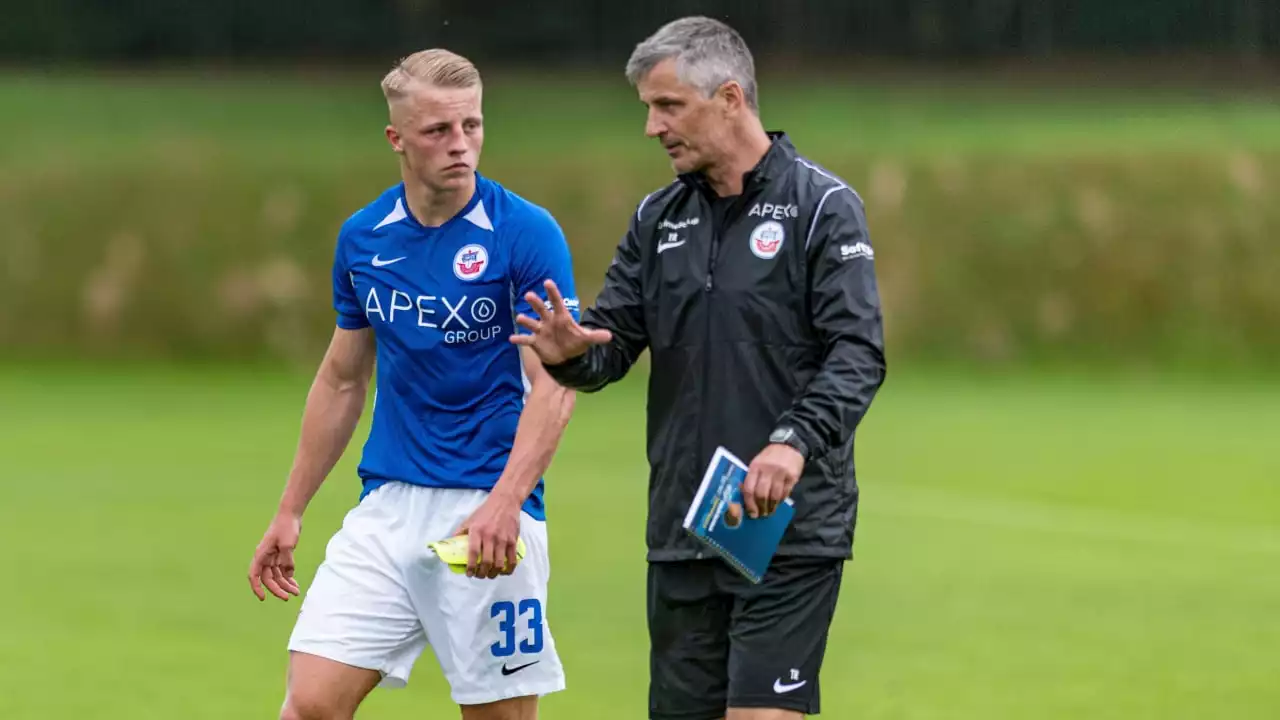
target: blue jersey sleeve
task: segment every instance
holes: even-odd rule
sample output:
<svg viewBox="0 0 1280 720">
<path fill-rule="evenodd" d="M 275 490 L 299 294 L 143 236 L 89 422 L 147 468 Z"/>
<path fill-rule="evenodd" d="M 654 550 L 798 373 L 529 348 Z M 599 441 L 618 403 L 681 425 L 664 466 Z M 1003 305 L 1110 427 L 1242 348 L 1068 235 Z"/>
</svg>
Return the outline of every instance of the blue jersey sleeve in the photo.
<svg viewBox="0 0 1280 720">
<path fill-rule="evenodd" d="M 346 253 L 341 232 L 336 245 L 332 272 L 333 294 L 333 303 L 337 316 L 337 325 L 344 329 L 353 330 L 362 329 L 370 325 L 355 293 L 354 282 L 345 259 Z"/>
<path fill-rule="evenodd" d="M 523 218 L 513 243 L 511 275 L 515 292 L 515 312 L 531 317 L 537 316 L 525 297 L 528 292 L 533 292 L 546 303 L 547 293 L 543 284 L 546 279 L 554 280 L 574 320 L 580 319 L 579 307 L 570 249 L 562 229 L 549 212 L 538 208 Z M 514 329 L 519 333 L 529 333 L 526 329 L 518 325 Z"/>
</svg>

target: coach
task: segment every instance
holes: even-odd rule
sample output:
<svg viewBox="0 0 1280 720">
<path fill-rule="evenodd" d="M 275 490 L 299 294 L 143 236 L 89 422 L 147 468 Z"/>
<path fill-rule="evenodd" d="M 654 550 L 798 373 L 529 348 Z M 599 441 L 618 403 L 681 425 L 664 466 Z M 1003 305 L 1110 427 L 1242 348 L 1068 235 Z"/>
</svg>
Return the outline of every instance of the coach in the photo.
<svg viewBox="0 0 1280 720">
<path fill-rule="evenodd" d="M 851 557 L 858 496 L 853 459 L 854 433 L 885 377 L 881 308 L 862 202 L 849 185 L 799 154 L 786 134 L 766 132 L 758 115 L 754 60 L 740 35 L 719 21 L 695 16 L 671 22 L 636 47 L 626 72 L 648 109 L 645 135 L 660 140 L 679 178 L 640 201 L 594 305 L 577 325 L 549 281 L 550 309 L 531 299 L 539 318 L 517 318 L 531 332 L 511 341 L 532 346 L 552 376 L 566 386 L 591 393 L 623 377 L 646 347 L 652 359 L 648 396 L 648 456 L 651 467 L 647 541 L 651 656 L 650 717 L 659 720 L 756 720 L 794 718 L 819 712 L 819 673 L 845 561 Z M 744 487 L 748 514 L 769 514 L 790 495 L 797 513 L 762 584 L 752 584 L 700 549 L 681 524 L 715 447 L 721 445 L 752 462 Z"/>
</svg>

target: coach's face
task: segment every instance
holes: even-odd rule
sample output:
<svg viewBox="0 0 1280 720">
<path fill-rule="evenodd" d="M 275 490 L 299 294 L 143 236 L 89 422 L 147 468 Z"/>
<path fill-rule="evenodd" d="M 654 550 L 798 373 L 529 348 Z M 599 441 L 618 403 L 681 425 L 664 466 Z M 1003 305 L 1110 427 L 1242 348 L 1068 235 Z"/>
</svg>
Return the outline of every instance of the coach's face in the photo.
<svg viewBox="0 0 1280 720">
<path fill-rule="evenodd" d="M 723 87 L 708 98 L 695 87 L 681 81 L 678 76 L 674 59 L 666 59 L 657 64 L 637 85 L 640 98 L 649 108 L 644 133 L 659 140 L 671 159 L 673 169 L 678 173 L 701 171 L 716 163 L 725 153 L 725 145 L 728 141 L 731 116 L 735 109 L 732 99 Z"/>
<path fill-rule="evenodd" d="M 390 103 L 390 121 L 386 130 L 387 138 L 413 177 L 430 189 L 438 192 L 465 188 L 472 178 L 477 167 L 483 143 L 483 124 L 481 110 L 482 87 L 460 88 L 443 88 L 423 83 L 414 83 L 406 97 Z"/>
</svg>

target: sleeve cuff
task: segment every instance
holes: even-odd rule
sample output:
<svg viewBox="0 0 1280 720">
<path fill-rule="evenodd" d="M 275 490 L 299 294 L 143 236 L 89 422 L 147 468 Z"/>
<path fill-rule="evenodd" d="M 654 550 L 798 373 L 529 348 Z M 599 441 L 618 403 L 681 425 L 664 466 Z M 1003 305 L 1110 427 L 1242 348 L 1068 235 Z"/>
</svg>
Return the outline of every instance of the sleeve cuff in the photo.
<svg viewBox="0 0 1280 720">
<path fill-rule="evenodd" d="M 816 445 L 810 436 L 806 433 L 796 424 L 789 422 L 783 422 L 776 427 L 769 437 L 769 442 L 787 445 L 796 450 L 808 461 L 813 457 Z"/>
<path fill-rule="evenodd" d="M 370 326 L 368 319 L 363 316 L 351 316 L 344 314 L 337 314 L 336 325 L 341 328 L 347 330 L 359 330 Z"/>
<path fill-rule="evenodd" d="M 543 363 L 543 367 L 551 377 L 563 386 L 578 389 L 585 389 L 587 376 L 591 365 L 590 358 L 590 350 L 588 352 L 561 363 L 552 365 Z"/>
</svg>

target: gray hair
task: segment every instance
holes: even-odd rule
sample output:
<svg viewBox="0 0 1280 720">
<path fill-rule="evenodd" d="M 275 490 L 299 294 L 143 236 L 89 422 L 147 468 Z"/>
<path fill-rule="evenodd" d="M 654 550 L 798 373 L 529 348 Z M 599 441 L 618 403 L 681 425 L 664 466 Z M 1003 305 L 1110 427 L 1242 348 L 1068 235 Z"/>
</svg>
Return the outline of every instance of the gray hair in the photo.
<svg viewBox="0 0 1280 720">
<path fill-rule="evenodd" d="M 626 78 L 634 86 L 658 64 L 669 58 L 675 58 L 677 77 L 683 82 L 696 88 L 708 97 L 727 81 L 735 81 L 743 88 L 747 104 L 754 112 L 758 112 L 757 88 L 753 58 L 745 42 L 738 32 L 723 22 L 703 16 L 691 16 L 671 21 L 636 46 L 626 66 Z"/>
</svg>

